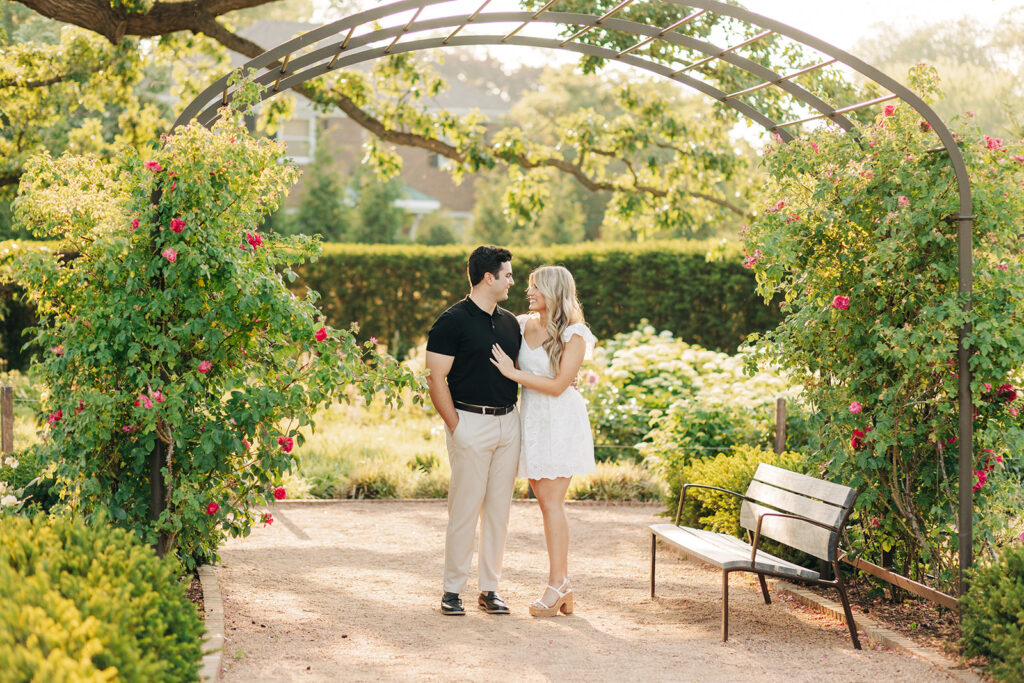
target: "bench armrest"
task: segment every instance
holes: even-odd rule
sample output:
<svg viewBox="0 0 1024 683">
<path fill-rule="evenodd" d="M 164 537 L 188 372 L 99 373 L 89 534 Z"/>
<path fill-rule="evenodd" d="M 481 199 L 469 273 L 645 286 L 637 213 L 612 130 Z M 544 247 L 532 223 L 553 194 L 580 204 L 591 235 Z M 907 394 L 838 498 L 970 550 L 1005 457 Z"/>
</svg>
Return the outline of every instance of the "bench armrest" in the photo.
<svg viewBox="0 0 1024 683">
<path fill-rule="evenodd" d="M 677 513 L 675 519 L 675 525 L 679 526 L 683 504 L 685 500 L 686 491 L 689 487 L 707 489 L 730 494 L 744 500 L 749 500 L 745 495 L 729 490 L 717 487 L 707 485 L 693 484 L 687 483 L 682 487 L 680 499 L 677 509 Z"/>
<path fill-rule="evenodd" d="M 761 513 L 758 517 L 752 548 L 751 559 L 751 565 L 754 565 L 759 544 L 762 522 L 765 517 L 783 517 L 805 522 L 832 531 L 838 532 L 839 528 L 802 516 L 788 513 L 776 512 Z"/>
</svg>

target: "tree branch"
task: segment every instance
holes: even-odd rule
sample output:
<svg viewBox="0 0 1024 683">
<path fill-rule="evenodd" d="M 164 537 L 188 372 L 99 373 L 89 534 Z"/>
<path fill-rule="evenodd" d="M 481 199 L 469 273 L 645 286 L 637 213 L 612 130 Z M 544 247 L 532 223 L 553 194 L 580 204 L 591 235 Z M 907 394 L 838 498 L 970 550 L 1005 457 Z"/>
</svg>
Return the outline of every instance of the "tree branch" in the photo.
<svg viewBox="0 0 1024 683">
<path fill-rule="evenodd" d="M 215 19 L 231 11 L 267 4 L 268 0 L 189 0 L 182 2 L 156 2 L 146 14 L 129 14 L 122 8 L 112 9 L 108 0 L 17 0 L 22 4 L 44 16 L 94 31 L 116 44 L 125 35 L 152 37 L 182 31 L 204 34 L 229 49 L 252 59 L 266 51 L 261 46 L 229 30 Z M 298 85 L 291 89 L 314 102 L 337 107 L 356 123 L 381 140 L 396 145 L 424 149 L 462 164 L 467 158 L 455 147 L 438 139 L 389 128 L 344 94 L 334 90 L 329 91 L 329 98 L 307 85 Z M 590 191 L 643 192 L 656 197 L 666 197 L 667 191 L 635 182 L 632 186 L 597 181 L 587 176 L 579 166 L 558 158 L 550 158 L 533 161 L 521 154 L 509 159 L 525 168 L 551 167 L 571 175 Z M 684 191 L 689 196 L 713 203 L 742 217 L 748 217 L 742 209 L 723 199 L 699 192 Z M 17 177 L 0 176 L 0 185 L 17 183 Z M 634 171 L 627 160 L 619 159 L 628 166 Z"/>
</svg>

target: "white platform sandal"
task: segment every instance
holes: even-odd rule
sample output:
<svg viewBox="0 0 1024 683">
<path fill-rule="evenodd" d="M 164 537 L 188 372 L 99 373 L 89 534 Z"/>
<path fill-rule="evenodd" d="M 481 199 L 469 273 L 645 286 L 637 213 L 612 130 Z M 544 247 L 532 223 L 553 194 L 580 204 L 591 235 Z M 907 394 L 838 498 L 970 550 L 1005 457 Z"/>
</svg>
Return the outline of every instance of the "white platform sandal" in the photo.
<svg viewBox="0 0 1024 683">
<path fill-rule="evenodd" d="M 572 589 L 568 578 L 565 578 L 560 587 L 555 587 L 548 584 L 547 588 L 555 592 L 557 596 L 553 604 L 549 605 L 545 603 L 540 599 L 537 600 L 529 606 L 529 612 L 531 616 L 544 617 L 550 617 L 555 616 L 560 612 L 567 615 L 573 613 L 574 605 Z"/>
</svg>

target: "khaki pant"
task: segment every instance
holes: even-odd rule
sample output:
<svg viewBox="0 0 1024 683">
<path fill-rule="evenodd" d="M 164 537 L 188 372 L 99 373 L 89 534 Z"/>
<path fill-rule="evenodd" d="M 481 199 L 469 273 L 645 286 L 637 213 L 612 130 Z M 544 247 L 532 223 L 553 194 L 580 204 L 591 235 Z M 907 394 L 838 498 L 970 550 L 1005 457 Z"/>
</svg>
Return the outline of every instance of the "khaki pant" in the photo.
<svg viewBox="0 0 1024 683">
<path fill-rule="evenodd" d="M 479 554 L 479 591 L 496 591 L 500 576 L 511 502 L 520 452 L 521 433 L 518 409 L 501 416 L 483 415 L 458 409 L 459 421 L 453 434 L 446 429 L 446 440 L 451 468 L 451 476 L 448 495 L 448 520 L 445 548 L 444 591 L 461 593 L 466 586 L 474 547 L 478 518 L 481 525 L 481 538 Z"/>
</svg>

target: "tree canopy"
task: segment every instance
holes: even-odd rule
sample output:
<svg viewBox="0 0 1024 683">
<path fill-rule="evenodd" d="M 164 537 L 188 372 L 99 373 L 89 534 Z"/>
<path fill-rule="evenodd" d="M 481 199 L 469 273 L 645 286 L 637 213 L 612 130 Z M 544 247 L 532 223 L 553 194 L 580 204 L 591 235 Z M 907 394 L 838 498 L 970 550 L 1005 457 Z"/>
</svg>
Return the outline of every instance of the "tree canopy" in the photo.
<svg viewBox="0 0 1024 683">
<path fill-rule="evenodd" d="M 490 136 L 479 113 L 459 114 L 430 108 L 428 98 L 446 86 L 421 57 L 406 53 L 378 61 L 370 73 L 348 70 L 310 81 L 293 89 L 325 111 L 340 111 L 370 133 L 366 162 L 383 177 L 394 174 L 401 164 L 395 146 L 417 146 L 449 159 L 456 178 L 493 167 L 508 167 L 517 192 L 509 194 L 513 210 L 536 216 L 543 207 L 543 193 L 530 191 L 554 172 L 571 176 L 584 188 L 609 192 L 611 217 L 662 230 L 705 223 L 710 212 L 723 219 L 738 220 L 745 210 L 725 185 L 738 167 L 727 132 L 737 119 L 728 109 L 715 107 L 705 118 L 693 118 L 693 110 L 679 104 L 676 87 L 651 87 L 642 79 L 624 79 L 614 96 L 615 112 L 591 108 L 563 112 L 541 125 L 520 125 Z M 268 0 L 21 0 L 0 3 L 0 125 L 0 146 L 4 151 L 0 177 L 0 200 L 11 200 L 27 159 L 41 151 L 107 151 L 122 140 L 138 146 L 167 130 L 171 118 L 197 90 L 228 70 L 227 50 L 252 58 L 271 48 L 243 37 L 240 28 L 258 18 L 284 16 L 308 19 L 312 5 L 306 0 L 275 3 Z M 743 49 L 751 60 L 778 68 L 799 68 L 815 60 L 772 35 Z M 622 16 L 666 26 L 686 15 L 687 8 L 664 2 L 636 2 Z M 701 77 L 729 90 L 753 85 L 751 75 L 719 59 L 694 70 Z M 844 102 L 852 87 L 833 71 L 824 70 L 802 77 L 801 84 L 828 99 Z M 699 38 L 745 34 L 729 20 L 709 14 L 678 29 Z M 656 40 L 634 53 L 662 61 L 691 62 L 697 53 Z M 792 105 L 773 87 L 749 95 L 747 101 L 776 116 Z M 565 0 L 563 11 L 604 12 L 613 5 L 609 0 Z M 623 36 L 597 29 L 583 37 L 589 42 L 622 49 Z M 271 129 L 275 116 L 287 110 L 286 99 L 265 108 Z M 589 74 L 603 65 L 587 58 L 580 65 Z M 540 8 L 540 0 L 522 0 L 526 9 Z M 543 141 L 533 138 L 543 128 Z"/>
</svg>

